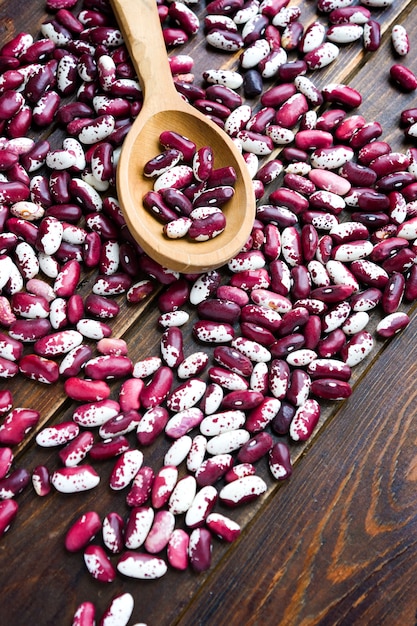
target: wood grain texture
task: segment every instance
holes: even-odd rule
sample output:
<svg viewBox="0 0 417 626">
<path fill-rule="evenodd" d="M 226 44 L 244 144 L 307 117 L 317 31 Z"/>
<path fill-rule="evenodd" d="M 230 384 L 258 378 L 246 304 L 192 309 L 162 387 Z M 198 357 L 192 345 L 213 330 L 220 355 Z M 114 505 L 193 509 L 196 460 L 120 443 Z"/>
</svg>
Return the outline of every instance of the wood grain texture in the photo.
<svg viewBox="0 0 417 626">
<path fill-rule="evenodd" d="M 406 331 L 386 344 L 378 341 L 371 358 L 356 369 L 354 394 L 345 403 L 324 404 L 322 418 L 313 438 L 305 445 L 293 446 L 294 472 L 290 480 L 282 485 L 272 484 L 265 462 L 259 470 L 270 486 L 267 495 L 249 506 L 233 511 L 232 516 L 242 525 L 243 533 L 231 547 L 215 540 L 212 567 L 205 575 L 171 571 L 158 582 L 143 582 L 118 578 L 110 585 L 97 584 L 86 571 L 81 554 L 66 554 L 62 539 L 71 522 L 87 510 L 96 510 L 102 518 L 112 510 L 126 515 L 125 494 L 111 492 L 105 486 L 113 465 L 111 461 L 100 463 L 101 489 L 72 497 L 54 493 L 42 500 L 27 488 L 18 498 L 20 510 L 11 530 L 0 541 L 0 624 L 51 626 L 70 624 L 75 609 L 81 601 L 94 601 L 99 616 L 114 595 L 128 590 L 136 598 L 132 621 L 142 621 L 151 626 L 275 626 L 415 624 L 417 607 L 415 578 L 417 511 L 415 493 L 417 474 L 417 438 L 415 412 L 417 390 L 414 351 L 417 333 L 415 315 Z M 313 75 L 319 87 L 330 81 L 347 82 L 361 91 L 364 100 L 359 112 L 367 119 L 381 121 L 386 138 L 395 150 L 406 148 L 398 123 L 400 110 L 416 105 L 415 94 L 402 94 L 386 80 L 392 58 L 389 36 L 392 23 L 405 22 L 412 42 L 417 42 L 417 24 L 412 0 L 375 13 L 382 25 L 383 41 L 378 53 L 364 55 L 359 45 L 347 46 L 337 64 Z M 133 361 L 159 352 L 160 331 L 156 328 L 158 287 L 152 297 L 135 307 L 127 306 L 120 296 L 121 312 L 113 324 L 114 335 L 126 338 Z M 20 378 L 7 383 L 0 381 L 0 389 L 12 388 L 16 406 L 32 406 L 41 412 L 40 426 L 69 419 L 75 406 L 64 396 L 62 383 L 51 389 Z M 43 0 L 20 4 L 7 0 L 0 6 L 0 42 L 5 42 L 21 30 L 37 34 L 45 16 Z M 16 452 L 16 466 L 31 468 L 43 463 L 52 470 L 59 466 L 56 450 L 43 450 L 33 444 L 35 433 L 31 433 Z M 211 66 L 236 67 L 237 58 L 213 52 L 193 40 L 182 50 L 194 56 L 196 77 Z M 170 442 L 163 440 L 146 450 L 146 463 L 156 466 Z M 315 2 L 299 2 L 305 24 L 315 18 Z M 79 292 L 85 295 L 90 292 L 93 276 L 84 276 Z M 51 142 L 58 147 L 63 135 L 59 128 L 52 129 Z M 417 72 L 417 57 L 412 53 L 406 63 Z M 197 347 L 190 336 L 184 345 L 188 354 Z M 112 383 L 114 394 L 119 384 Z"/>
</svg>

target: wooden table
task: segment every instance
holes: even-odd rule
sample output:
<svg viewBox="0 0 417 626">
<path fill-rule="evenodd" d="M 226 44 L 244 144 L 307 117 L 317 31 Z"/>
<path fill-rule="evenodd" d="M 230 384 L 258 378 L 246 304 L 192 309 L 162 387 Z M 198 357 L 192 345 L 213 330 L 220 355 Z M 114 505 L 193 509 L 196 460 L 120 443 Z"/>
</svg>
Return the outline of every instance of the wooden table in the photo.
<svg viewBox="0 0 417 626">
<path fill-rule="evenodd" d="M 136 598 L 132 622 L 144 622 L 150 626 L 292 625 L 415 624 L 417 619 L 416 579 L 417 531 L 416 483 L 417 479 L 417 427 L 415 417 L 417 390 L 414 349 L 417 326 L 411 309 L 412 322 L 403 333 L 387 343 L 378 340 L 372 354 L 354 373 L 354 394 L 342 403 L 324 403 L 322 420 L 307 445 L 292 445 L 294 472 L 289 481 L 271 485 L 266 495 L 255 503 L 229 512 L 243 527 L 239 540 L 229 546 L 214 540 L 213 565 L 204 575 L 171 570 L 159 581 L 139 581 L 118 577 L 111 585 L 99 584 L 87 573 L 81 554 L 67 554 L 62 540 L 70 524 L 85 511 L 95 509 L 102 517 L 114 510 L 126 516 L 125 494 L 111 492 L 105 485 L 114 461 L 100 463 L 101 487 L 72 497 L 53 492 L 43 499 L 36 496 L 30 486 L 18 496 L 19 512 L 9 531 L 0 541 L 0 624 L 48 626 L 69 625 L 77 605 L 86 600 L 96 603 L 98 619 L 114 595 L 128 591 Z M 417 105 L 415 94 L 403 94 L 389 83 L 386 76 L 394 59 L 390 44 L 391 26 L 398 22 L 407 26 L 413 50 L 404 62 L 417 72 L 417 25 L 413 0 L 396 1 L 389 9 L 374 12 L 383 29 L 382 45 L 376 53 L 364 54 L 359 43 L 345 46 L 335 64 L 313 75 L 318 87 L 330 82 L 346 82 L 361 91 L 364 100 L 359 112 L 369 121 L 376 119 L 384 126 L 384 137 L 396 151 L 407 148 L 398 125 L 400 110 Z M 157 328 L 157 291 L 137 307 L 128 307 L 121 296 L 122 310 L 112 325 L 114 335 L 126 338 L 132 360 L 159 353 L 160 332 Z M 69 418 L 75 406 L 64 396 L 62 382 L 52 388 L 17 377 L 10 381 L 0 381 L 0 389 L 11 388 L 16 406 L 29 406 L 41 412 L 40 426 Z M 4 0 L 0 8 L 0 44 L 22 30 L 36 35 L 46 16 L 42 0 L 20 3 Z M 31 470 L 40 463 L 54 470 L 59 464 L 57 452 L 36 447 L 33 431 L 15 453 L 15 465 Z M 183 51 L 194 54 L 196 81 L 201 70 L 223 63 L 232 68 L 236 60 L 220 53 L 210 53 L 193 40 Z M 315 2 L 300 2 L 304 25 L 315 18 Z M 146 452 L 148 464 L 158 463 L 164 443 Z M 90 278 L 81 284 L 79 293 L 88 294 Z M 55 130 L 50 140 L 58 145 L 61 135 Z M 185 346 L 188 353 L 196 348 L 189 337 Z M 265 466 L 259 473 L 268 476 Z"/>
</svg>

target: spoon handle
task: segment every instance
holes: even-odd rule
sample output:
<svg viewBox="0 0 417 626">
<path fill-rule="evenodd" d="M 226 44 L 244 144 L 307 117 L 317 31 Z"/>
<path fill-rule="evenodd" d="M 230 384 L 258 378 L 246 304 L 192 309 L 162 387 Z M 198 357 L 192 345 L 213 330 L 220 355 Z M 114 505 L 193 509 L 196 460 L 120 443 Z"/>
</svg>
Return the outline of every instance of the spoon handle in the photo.
<svg viewBox="0 0 417 626">
<path fill-rule="evenodd" d="M 166 109 L 168 103 L 172 104 L 172 98 L 178 96 L 172 77 L 158 12 L 156 0 L 110 0 L 126 45 L 139 78 L 146 105 L 156 111 Z"/>
</svg>

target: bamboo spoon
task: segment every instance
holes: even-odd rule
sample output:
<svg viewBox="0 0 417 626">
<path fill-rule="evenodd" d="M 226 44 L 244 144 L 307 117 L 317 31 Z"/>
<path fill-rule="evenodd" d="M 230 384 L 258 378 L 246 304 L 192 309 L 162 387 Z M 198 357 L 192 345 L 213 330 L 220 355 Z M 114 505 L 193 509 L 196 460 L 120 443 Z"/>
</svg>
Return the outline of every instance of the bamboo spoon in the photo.
<svg viewBox="0 0 417 626">
<path fill-rule="evenodd" d="M 163 266 L 184 273 L 199 273 L 222 266 L 240 251 L 250 235 L 255 215 L 255 199 L 252 182 L 241 154 L 227 134 L 203 114 L 184 101 L 175 88 L 168 60 L 157 8 L 156 0 L 110 0 L 139 78 L 144 97 L 143 106 L 124 142 L 117 168 L 117 183 L 118 197 L 130 232 L 147 254 Z M 162 233 L 162 225 L 143 207 L 142 199 L 146 192 L 152 189 L 153 181 L 143 175 L 144 164 L 162 151 L 159 141 L 160 132 L 168 130 L 177 132 L 189 138 L 199 147 L 210 145 L 214 153 L 214 168 L 232 166 L 236 172 L 235 194 L 223 208 L 226 218 L 226 229 L 214 239 L 203 242 L 195 242 L 184 239 L 169 239 Z"/>
</svg>

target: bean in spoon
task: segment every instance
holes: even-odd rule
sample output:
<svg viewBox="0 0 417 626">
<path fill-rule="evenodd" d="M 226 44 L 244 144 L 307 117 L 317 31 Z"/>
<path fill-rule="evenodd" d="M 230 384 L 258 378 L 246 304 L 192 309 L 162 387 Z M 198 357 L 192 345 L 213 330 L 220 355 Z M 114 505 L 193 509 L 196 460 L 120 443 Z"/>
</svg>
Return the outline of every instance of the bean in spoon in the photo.
<svg viewBox="0 0 417 626">
<path fill-rule="evenodd" d="M 156 0 L 140 0 L 139 4 L 133 0 L 110 0 L 119 26 L 139 79 L 143 95 L 143 106 L 124 141 L 117 167 L 117 184 L 118 198 L 129 229 L 146 254 L 165 267 L 184 273 L 201 273 L 222 266 L 240 251 L 250 235 L 255 215 L 256 205 L 253 184 L 243 157 L 229 136 L 216 124 L 184 100 L 175 87 L 169 63 L 157 8 Z M 162 131 L 174 131 L 191 139 L 198 147 L 209 145 L 213 150 L 215 167 L 233 167 L 237 176 L 234 196 L 223 208 L 226 218 L 226 229 L 215 238 L 200 243 L 186 239 L 170 239 L 165 236 L 160 223 L 144 207 L 142 201 L 145 194 L 152 188 L 153 182 L 143 174 L 144 165 L 162 150 L 158 139 Z"/>
</svg>

